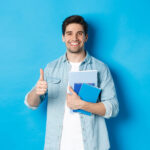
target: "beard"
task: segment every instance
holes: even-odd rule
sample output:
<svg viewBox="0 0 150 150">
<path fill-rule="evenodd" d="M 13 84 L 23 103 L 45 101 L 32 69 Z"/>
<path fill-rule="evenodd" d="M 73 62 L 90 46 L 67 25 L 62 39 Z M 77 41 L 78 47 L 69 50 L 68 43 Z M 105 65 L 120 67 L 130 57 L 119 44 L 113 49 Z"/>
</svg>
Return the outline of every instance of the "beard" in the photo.
<svg viewBox="0 0 150 150">
<path fill-rule="evenodd" d="M 67 48 L 67 50 L 71 53 L 77 54 L 84 50 L 84 48 L 82 46 L 81 48 L 73 50 L 74 49 Z"/>
</svg>

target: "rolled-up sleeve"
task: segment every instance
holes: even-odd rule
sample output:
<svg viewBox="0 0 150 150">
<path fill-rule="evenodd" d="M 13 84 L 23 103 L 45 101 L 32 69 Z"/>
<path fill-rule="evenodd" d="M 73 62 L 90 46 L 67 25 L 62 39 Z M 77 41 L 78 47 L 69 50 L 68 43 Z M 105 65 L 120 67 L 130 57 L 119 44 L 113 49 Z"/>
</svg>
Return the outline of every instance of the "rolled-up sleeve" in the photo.
<svg viewBox="0 0 150 150">
<path fill-rule="evenodd" d="M 28 92 L 25 97 L 24 104 L 29 108 L 33 109 L 34 110 L 38 108 L 38 105 L 37 107 L 33 106 L 35 107 L 29 105 L 28 101 L 27 100 L 28 94 L 31 92 Z M 40 96 L 40 104 L 46 97 L 47 93 L 45 94 Z"/>
<path fill-rule="evenodd" d="M 109 118 L 112 116 L 112 107 L 111 103 L 107 102 L 109 101 L 103 101 L 105 102 L 101 102 L 104 104 L 106 111 L 104 116 L 103 117 L 108 119 Z"/>
<path fill-rule="evenodd" d="M 106 112 L 104 116 L 104 118 L 108 118 L 107 119 L 111 117 L 115 117 L 118 114 L 119 110 L 119 106 L 117 97 L 115 87 L 114 82 L 111 75 L 109 68 L 106 65 L 105 68 L 103 72 L 101 74 L 101 86 L 100 86 L 102 90 L 101 97 L 101 101 L 104 105 L 106 110 Z"/>
<path fill-rule="evenodd" d="M 39 107 L 34 107 L 29 105 L 27 100 L 29 92 L 28 92 L 25 97 L 24 104 L 29 108 L 33 109 L 34 110 L 38 108 Z"/>
</svg>

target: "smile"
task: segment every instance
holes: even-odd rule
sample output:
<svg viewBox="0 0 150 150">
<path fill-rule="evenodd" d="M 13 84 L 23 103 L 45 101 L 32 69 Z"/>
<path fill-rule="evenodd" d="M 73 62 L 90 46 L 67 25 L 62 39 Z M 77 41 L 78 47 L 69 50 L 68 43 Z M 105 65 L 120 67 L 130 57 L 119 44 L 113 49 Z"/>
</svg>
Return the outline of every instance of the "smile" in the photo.
<svg viewBox="0 0 150 150">
<path fill-rule="evenodd" d="M 71 44 L 70 42 L 71 46 L 78 46 L 80 44 L 76 42 L 72 42 Z"/>
</svg>

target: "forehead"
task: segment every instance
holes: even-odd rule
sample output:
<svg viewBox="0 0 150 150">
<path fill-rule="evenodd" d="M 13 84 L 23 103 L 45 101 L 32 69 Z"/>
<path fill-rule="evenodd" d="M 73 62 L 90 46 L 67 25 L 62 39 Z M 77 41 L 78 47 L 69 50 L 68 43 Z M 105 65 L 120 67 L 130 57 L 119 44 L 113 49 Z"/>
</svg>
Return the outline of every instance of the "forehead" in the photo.
<svg viewBox="0 0 150 150">
<path fill-rule="evenodd" d="M 74 23 L 72 23 L 66 26 L 66 31 L 64 32 L 71 31 L 76 31 L 74 32 L 79 31 L 84 31 L 83 26 L 80 24 Z"/>
</svg>

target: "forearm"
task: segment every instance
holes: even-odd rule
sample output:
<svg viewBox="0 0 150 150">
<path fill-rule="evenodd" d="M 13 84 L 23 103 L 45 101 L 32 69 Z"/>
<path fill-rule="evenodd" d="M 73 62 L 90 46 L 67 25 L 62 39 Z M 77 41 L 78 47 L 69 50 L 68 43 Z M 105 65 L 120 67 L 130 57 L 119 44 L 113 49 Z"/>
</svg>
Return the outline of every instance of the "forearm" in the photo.
<svg viewBox="0 0 150 150">
<path fill-rule="evenodd" d="M 81 108 L 82 109 L 84 110 L 92 113 L 95 114 L 102 116 L 104 116 L 106 112 L 106 109 L 103 103 L 100 102 L 96 103 L 92 103 L 84 101 L 83 102 Z"/>
<path fill-rule="evenodd" d="M 37 93 L 36 95 L 36 89 L 34 89 L 28 94 L 27 99 L 27 103 L 32 107 L 37 107 L 40 103 L 40 97 Z"/>
</svg>

